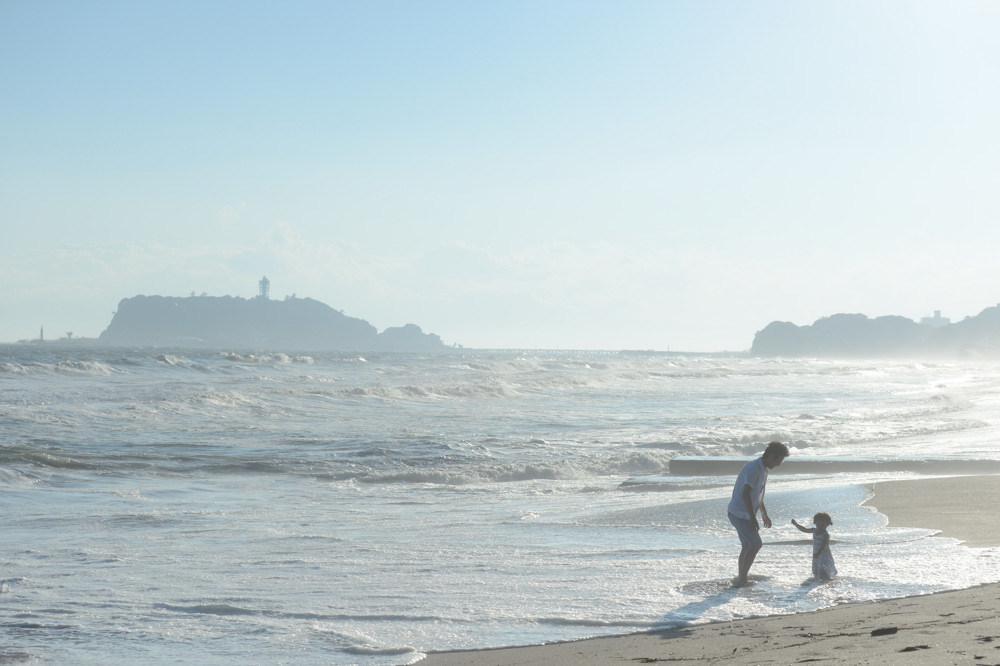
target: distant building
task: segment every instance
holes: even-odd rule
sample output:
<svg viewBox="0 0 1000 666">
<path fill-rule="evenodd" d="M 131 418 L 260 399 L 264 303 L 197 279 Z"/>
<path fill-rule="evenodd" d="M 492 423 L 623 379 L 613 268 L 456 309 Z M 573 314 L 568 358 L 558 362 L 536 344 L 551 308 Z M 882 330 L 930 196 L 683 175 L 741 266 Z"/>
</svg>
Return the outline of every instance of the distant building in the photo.
<svg viewBox="0 0 1000 666">
<path fill-rule="evenodd" d="M 921 324 L 928 325 L 935 327 L 941 327 L 950 324 L 950 318 L 942 317 L 940 310 L 934 310 L 934 317 L 925 317 L 921 319 Z"/>
<path fill-rule="evenodd" d="M 266 300 L 269 298 L 269 287 L 270 283 L 267 277 L 263 276 L 259 283 L 259 298 Z"/>
</svg>

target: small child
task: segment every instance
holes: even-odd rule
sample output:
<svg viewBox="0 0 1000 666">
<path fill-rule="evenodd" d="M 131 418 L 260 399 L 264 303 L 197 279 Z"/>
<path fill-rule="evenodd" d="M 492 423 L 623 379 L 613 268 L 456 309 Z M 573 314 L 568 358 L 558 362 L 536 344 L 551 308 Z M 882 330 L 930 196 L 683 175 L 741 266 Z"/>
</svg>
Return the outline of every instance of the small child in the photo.
<svg viewBox="0 0 1000 666">
<path fill-rule="evenodd" d="M 830 536 L 827 530 L 833 523 L 832 519 L 828 513 L 820 512 L 813 517 L 815 528 L 805 528 L 793 519 L 791 523 L 801 531 L 813 534 L 813 548 L 812 571 L 815 577 L 822 580 L 828 580 L 837 575 L 833 557 L 829 547 Z"/>
</svg>

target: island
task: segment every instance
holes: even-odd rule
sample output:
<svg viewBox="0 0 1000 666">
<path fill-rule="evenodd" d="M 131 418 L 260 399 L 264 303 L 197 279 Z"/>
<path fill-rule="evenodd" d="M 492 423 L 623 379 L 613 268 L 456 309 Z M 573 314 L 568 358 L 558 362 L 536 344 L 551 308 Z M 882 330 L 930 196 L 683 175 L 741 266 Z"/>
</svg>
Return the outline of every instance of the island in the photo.
<svg viewBox="0 0 1000 666">
<path fill-rule="evenodd" d="M 864 358 L 889 357 L 938 358 L 1000 358 L 1000 304 L 953 324 L 939 312 L 918 322 L 901 316 L 892 315 L 870 318 L 862 314 L 837 314 L 817 320 L 812 325 L 800 326 L 784 321 L 774 321 L 756 334 L 751 349 L 752 353 L 759 356 Z"/>
<path fill-rule="evenodd" d="M 279 300 L 269 299 L 269 284 L 266 277 L 260 281 L 260 293 L 255 298 L 201 296 L 177 297 L 140 295 L 121 300 L 111 322 L 98 338 L 99 344 L 121 346 L 159 346 L 213 348 L 306 350 L 313 351 L 431 351 L 447 349 L 438 335 L 425 333 L 415 324 L 388 328 L 381 332 L 365 320 L 348 316 L 317 300 L 292 296 Z"/>
</svg>

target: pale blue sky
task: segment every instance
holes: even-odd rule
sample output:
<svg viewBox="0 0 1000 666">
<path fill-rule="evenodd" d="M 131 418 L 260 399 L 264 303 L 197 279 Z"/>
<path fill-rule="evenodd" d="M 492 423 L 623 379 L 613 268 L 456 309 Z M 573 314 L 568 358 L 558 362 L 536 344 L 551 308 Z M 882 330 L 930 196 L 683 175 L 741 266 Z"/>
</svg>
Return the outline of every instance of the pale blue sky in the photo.
<svg viewBox="0 0 1000 666">
<path fill-rule="evenodd" d="M 0 342 L 46 335 L 98 336 L 121 299 L 139 294 L 254 296 L 262 274 L 271 279 L 271 296 L 312 297 L 382 328 L 412 323 L 466 347 L 733 350 L 749 349 L 755 332 L 777 318 L 803 325 L 836 312 L 964 318 L 1000 301 L 1000 85 L 1000 3 L 964 0 L 816 2 L 788 1 L 218 2 L 0 1 Z"/>
</svg>

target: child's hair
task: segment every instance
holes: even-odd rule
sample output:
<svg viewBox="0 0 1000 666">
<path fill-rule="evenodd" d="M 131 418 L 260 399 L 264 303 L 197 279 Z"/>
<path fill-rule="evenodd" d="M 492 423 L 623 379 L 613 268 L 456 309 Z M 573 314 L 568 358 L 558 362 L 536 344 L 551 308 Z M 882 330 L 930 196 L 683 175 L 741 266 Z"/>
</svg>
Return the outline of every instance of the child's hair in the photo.
<svg viewBox="0 0 1000 666">
<path fill-rule="evenodd" d="M 820 522 L 818 521 L 823 521 L 827 524 L 833 526 L 833 521 L 829 514 L 825 512 L 819 512 L 814 515 L 813 520 L 814 524 Z"/>
</svg>

